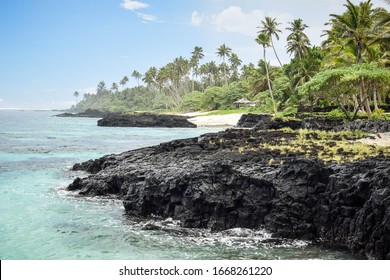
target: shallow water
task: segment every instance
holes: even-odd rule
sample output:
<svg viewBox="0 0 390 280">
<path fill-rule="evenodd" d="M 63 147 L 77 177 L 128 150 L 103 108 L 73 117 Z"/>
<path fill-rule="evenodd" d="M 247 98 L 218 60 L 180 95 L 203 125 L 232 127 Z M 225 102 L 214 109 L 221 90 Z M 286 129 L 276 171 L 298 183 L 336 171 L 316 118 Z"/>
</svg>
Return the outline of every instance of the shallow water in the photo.
<svg viewBox="0 0 390 280">
<path fill-rule="evenodd" d="M 124 210 L 121 201 L 84 198 L 78 198 L 64 188 L 81 173 L 68 171 L 74 163 L 105 155 L 156 144 L 174 139 L 191 137 L 217 130 L 205 128 L 192 129 L 136 128 L 117 128 L 97 127 L 96 119 L 84 118 L 61 118 L 51 117 L 56 112 L 10 111 L 0 111 L 0 259 L 7 259 L 314 259 L 354 259 L 352 255 L 342 251 L 332 250 L 302 241 L 276 240 L 267 232 L 238 229 L 215 233 L 206 230 L 182 229 L 176 221 L 142 220 L 124 215 Z"/>
</svg>

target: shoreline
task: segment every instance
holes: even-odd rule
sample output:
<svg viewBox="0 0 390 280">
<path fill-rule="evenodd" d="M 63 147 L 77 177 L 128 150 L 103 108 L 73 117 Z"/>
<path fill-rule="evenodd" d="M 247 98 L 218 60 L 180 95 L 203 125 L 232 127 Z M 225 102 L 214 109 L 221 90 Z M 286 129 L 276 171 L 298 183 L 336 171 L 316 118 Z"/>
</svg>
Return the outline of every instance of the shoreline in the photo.
<svg viewBox="0 0 390 280">
<path fill-rule="evenodd" d="M 325 245 L 348 248 L 351 253 L 367 258 L 389 259 L 390 234 L 387 234 L 386 222 L 390 217 L 386 207 L 381 206 L 390 196 L 388 189 L 390 158 L 384 154 L 360 159 L 352 162 L 328 162 L 316 156 L 323 150 L 314 144 L 312 156 L 307 157 L 306 149 L 283 151 L 286 145 L 307 145 L 297 131 L 238 129 L 228 129 L 217 133 L 208 133 L 199 137 L 176 140 L 158 145 L 126 152 L 119 155 L 110 155 L 74 165 L 73 171 L 86 171 L 91 174 L 85 178 L 77 178 L 68 186 L 67 190 L 76 192 L 77 196 L 114 196 L 122 199 L 126 214 L 148 218 L 152 217 L 171 218 L 179 221 L 184 228 L 206 228 L 216 231 L 228 230 L 234 228 L 265 229 L 278 238 L 306 240 L 323 240 Z M 334 136 L 328 143 L 334 143 L 343 136 Z M 204 116 L 200 119 L 210 125 L 210 120 Z M 213 116 L 214 121 L 221 121 L 220 116 Z M 385 234 L 377 236 L 378 230 Z M 370 220 L 375 214 L 375 223 Z M 385 245 L 377 247 L 378 242 Z M 311 132 L 314 138 L 317 132 Z M 332 153 L 327 157 L 332 160 Z"/>
</svg>

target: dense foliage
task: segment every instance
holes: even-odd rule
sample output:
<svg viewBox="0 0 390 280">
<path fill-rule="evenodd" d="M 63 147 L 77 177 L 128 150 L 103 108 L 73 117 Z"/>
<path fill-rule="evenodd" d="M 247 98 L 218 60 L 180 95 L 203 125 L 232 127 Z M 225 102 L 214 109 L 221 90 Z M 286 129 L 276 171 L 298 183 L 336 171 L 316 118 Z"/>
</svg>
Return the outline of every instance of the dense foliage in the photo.
<svg viewBox="0 0 390 280">
<path fill-rule="evenodd" d="M 224 43 L 216 50 L 216 54 L 220 59 L 220 63 L 213 61 L 201 63 L 204 58 L 203 48 L 196 45 L 189 58 L 180 56 L 161 68 L 151 67 L 143 74 L 135 70 L 130 75 L 138 82 L 136 87 L 126 88 L 129 79 L 126 75 L 119 81 L 119 85 L 115 82 L 108 88 L 103 80 L 98 84 L 96 94 L 84 94 L 83 99 L 73 108 L 79 110 L 90 108 L 117 111 L 144 111 L 171 110 L 189 111 L 227 109 L 234 109 L 236 106 L 234 102 L 244 97 L 256 104 L 255 109 L 267 112 L 289 111 L 299 106 L 309 106 L 314 107 L 335 105 L 349 118 L 363 112 L 371 117 L 372 110 L 379 110 L 378 106 L 388 101 L 390 78 L 390 13 L 384 8 L 374 8 L 370 0 L 356 5 L 346 0 L 344 14 L 331 14 L 324 36 L 325 40 L 321 46 L 311 46 L 309 37 L 304 33 L 308 27 L 301 18 L 293 20 L 286 29 L 287 34 L 286 52 L 292 56 L 291 61 L 283 66 L 273 45 L 283 31 L 277 28 L 280 24 L 276 18 L 267 17 L 259 20 L 257 42 L 263 54 L 257 65 L 243 65 L 241 59 Z M 268 58 L 271 53 L 278 60 L 280 65 L 275 66 L 269 65 Z M 76 101 L 80 94 L 75 92 Z M 272 52 L 267 51 L 272 48 Z"/>
</svg>

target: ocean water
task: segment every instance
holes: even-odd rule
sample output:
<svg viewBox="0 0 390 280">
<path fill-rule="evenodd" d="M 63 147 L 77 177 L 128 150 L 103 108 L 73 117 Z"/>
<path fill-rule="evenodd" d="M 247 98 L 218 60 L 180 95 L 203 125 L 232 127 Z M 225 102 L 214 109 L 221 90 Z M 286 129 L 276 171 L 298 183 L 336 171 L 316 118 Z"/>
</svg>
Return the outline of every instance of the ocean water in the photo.
<svg viewBox="0 0 390 280">
<path fill-rule="evenodd" d="M 71 166 L 76 163 L 104 155 L 161 143 L 174 139 L 191 137 L 217 130 L 204 128 L 190 129 L 132 128 L 105 128 L 96 126 L 96 119 L 84 118 L 62 118 L 52 117 L 56 112 L 40 111 L 18 111 L 0 110 L 0 259 L 21 259 L 25 260 L 38 259 L 68 259 L 72 260 L 89 259 L 99 260 L 104 259 L 226 259 L 353 259 L 355 257 L 343 251 L 333 250 L 298 240 L 275 240 L 269 232 L 236 229 L 215 233 L 205 230 L 183 229 L 174 220 L 144 220 L 126 216 L 121 202 L 114 200 L 76 197 L 65 189 L 80 173 L 70 171 Z"/>
</svg>

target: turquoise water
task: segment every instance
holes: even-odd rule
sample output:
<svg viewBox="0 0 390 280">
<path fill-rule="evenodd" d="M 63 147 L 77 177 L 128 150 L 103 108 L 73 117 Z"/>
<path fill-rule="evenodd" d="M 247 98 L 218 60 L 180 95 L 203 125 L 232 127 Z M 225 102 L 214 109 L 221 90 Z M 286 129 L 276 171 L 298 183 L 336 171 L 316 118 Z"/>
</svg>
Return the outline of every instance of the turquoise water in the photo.
<svg viewBox="0 0 390 280">
<path fill-rule="evenodd" d="M 295 240 L 274 241 L 270 234 L 264 231 L 254 231 L 238 229 L 217 233 L 212 233 L 206 230 L 192 230 L 180 228 L 176 222 L 171 220 L 159 221 L 140 220 L 124 215 L 124 209 L 120 201 L 76 197 L 65 189 L 80 173 L 70 171 L 70 167 L 75 163 L 104 155 L 156 144 L 174 139 L 191 137 L 215 130 L 206 128 L 190 129 L 126 128 L 105 128 L 96 126 L 96 119 L 82 118 L 52 118 L 53 112 L 11 111 L 0 111 L 0 259 L 203 259 L 350 259 L 354 257 L 344 252 L 332 250 Z"/>
</svg>

